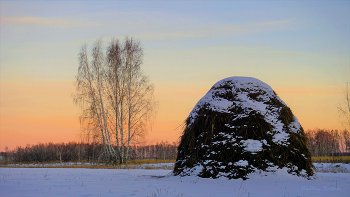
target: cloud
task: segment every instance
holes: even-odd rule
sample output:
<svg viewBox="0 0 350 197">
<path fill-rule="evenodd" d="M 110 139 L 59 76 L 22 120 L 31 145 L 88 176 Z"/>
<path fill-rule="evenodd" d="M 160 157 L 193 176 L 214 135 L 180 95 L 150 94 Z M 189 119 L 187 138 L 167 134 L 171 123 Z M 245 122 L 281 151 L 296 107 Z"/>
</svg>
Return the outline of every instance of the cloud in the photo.
<svg viewBox="0 0 350 197">
<path fill-rule="evenodd" d="M 293 25 L 298 24 L 294 20 L 288 19 L 290 20 L 271 21 L 256 23 L 251 23 L 239 25 L 231 25 L 233 24 L 225 25 L 216 25 L 194 26 L 188 26 L 186 29 L 188 30 L 178 30 L 171 28 L 169 28 L 173 30 L 167 32 L 157 33 L 145 33 L 137 37 L 148 39 L 167 39 L 190 38 L 208 37 L 217 36 L 224 36 L 233 35 L 248 34 L 252 34 L 264 32 L 269 31 L 278 31 L 285 30 L 289 28 Z"/>
<path fill-rule="evenodd" d="M 95 25 L 98 23 L 83 21 L 79 21 L 67 20 L 55 18 L 35 17 L 3 17 L 1 20 L 1 25 L 27 25 L 46 26 L 53 26 L 57 27 L 72 26 L 80 26 Z"/>
</svg>

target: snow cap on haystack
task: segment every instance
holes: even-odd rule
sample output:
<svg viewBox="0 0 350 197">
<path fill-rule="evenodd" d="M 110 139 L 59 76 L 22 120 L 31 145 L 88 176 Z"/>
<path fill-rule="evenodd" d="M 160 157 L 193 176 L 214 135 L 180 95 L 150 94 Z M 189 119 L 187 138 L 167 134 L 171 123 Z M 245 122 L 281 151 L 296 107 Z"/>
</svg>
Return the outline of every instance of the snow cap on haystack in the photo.
<svg viewBox="0 0 350 197">
<path fill-rule="evenodd" d="M 246 179 L 248 174 L 255 172 L 270 172 L 279 169 L 287 169 L 288 173 L 305 177 L 313 176 L 313 167 L 309 151 L 306 146 L 307 138 L 297 119 L 286 105 L 267 84 L 257 79 L 249 77 L 229 77 L 216 83 L 201 100 L 200 99 L 186 120 L 186 126 L 182 135 L 174 170 L 174 174 L 182 176 L 193 175 L 205 178 L 216 178 L 221 177 Z"/>
</svg>

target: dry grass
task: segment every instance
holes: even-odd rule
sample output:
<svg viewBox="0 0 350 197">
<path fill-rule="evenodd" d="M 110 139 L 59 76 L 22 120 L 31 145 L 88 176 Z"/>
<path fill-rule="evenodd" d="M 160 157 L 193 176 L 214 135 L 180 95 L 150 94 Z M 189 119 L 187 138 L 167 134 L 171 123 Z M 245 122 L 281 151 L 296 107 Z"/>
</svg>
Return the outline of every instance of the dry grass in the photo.
<svg viewBox="0 0 350 197">
<path fill-rule="evenodd" d="M 78 168 L 101 169 L 158 169 L 173 170 L 173 166 L 164 164 L 165 165 L 161 165 L 161 163 L 175 163 L 175 160 L 160 160 L 150 159 L 147 159 L 143 160 L 131 160 L 126 164 L 107 164 L 103 162 L 95 162 L 91 163 L 87 162 L 70 162 L 64 163 L 57 162 L 35 163 L 20 163 L 6 162 L 0 163 L 0 167 L 21 168 Z M 158 165 L 153 165 L 156 164 Z"/>
<path fill-rule="evenodd" d="M 330 156 L 321 156 L 319 157 L 311 157 L 312 162 L 330 163 L 350 163 L 350 156 L 332 156 L 334 157 Z"/>
<path fill-rule="evenodd" d="M 149 164 L 167 163 L 175 163 L 176 160 L 175 159 L 173 160 L 165 160 L 149 159 L 138 159 L 134 160 L 129 160 L 127 165 L 134 165 Z"/>
</svg>

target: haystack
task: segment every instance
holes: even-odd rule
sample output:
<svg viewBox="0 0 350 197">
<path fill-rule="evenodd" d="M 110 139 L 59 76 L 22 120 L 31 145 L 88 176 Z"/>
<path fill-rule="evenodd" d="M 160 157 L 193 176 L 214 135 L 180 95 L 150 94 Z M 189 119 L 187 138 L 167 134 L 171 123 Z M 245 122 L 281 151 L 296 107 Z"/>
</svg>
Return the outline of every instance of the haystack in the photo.
<svg viewBox="0 0 350 197">
<path fill-rule="evenodd" d="M 174 174 L 182 176 L 193 175 L 205 178 L 217 178 L 223 176 L 230 179 L 247 178 L 248 174 L 255 172 L 270 172 L 279 169 L 285 169 L 291 174 L 306 177 L 314 175 L 310 154 L 306 145 L 307 138 L 301 126 L 289 107 L 278 97 L 271 87 L 258 79 L 247 77 L 230 77 L 217 82 L 196 105 L 186 120 L 186 126 L 182 135 L 174 170 Z"/>
</svg>

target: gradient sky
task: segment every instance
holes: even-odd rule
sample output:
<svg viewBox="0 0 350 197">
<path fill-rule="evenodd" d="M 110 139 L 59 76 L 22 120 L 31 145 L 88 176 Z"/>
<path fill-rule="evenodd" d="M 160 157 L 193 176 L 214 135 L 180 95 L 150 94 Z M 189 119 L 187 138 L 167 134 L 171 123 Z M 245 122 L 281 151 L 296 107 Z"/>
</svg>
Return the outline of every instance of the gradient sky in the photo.
<svg viewBox="0 0 350 197">
<path fill-rule="evenodd" d="M 7 146 L 10 150 L 20 146 L 38 143 L 80 141 L 79 108 L 73 104 L 71 95 L 74 91 L 73 84 L 78 67 L 78 55 L 81 45 L 86 43 L 91 46 L 95 40 L 102 37 L 106 46 L 112 37 L 122 39 L 128 35 L 140 40 L 144 50 L 143 72 L 148 75 L 156 87 L 155 96 L 160 103 L 158 115 L 147 138 L 147 143 L 155 143 L 164 140 L 171 142 L 178 140 L 182 132 L 181 126 L 196 103 L 210 88 L 216 82 L 229 76 L 248 76 L 257 78 L 270 85 L 292 110 L 305 130 L 318 128 L 335 129 L 344 129 L 337 108 L 343 103 L 346 84 L 350 79 L 350 1 L 179 1 L 61 1 L 8 1 L 0 0 L 1 21 L 0 38 L 0 152 Z"/>
</svg>

